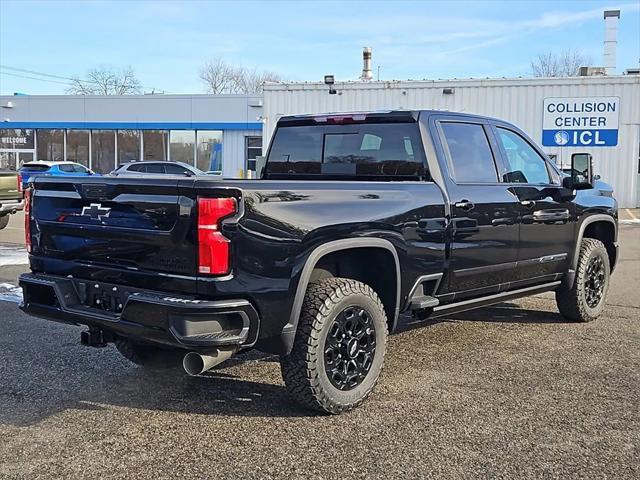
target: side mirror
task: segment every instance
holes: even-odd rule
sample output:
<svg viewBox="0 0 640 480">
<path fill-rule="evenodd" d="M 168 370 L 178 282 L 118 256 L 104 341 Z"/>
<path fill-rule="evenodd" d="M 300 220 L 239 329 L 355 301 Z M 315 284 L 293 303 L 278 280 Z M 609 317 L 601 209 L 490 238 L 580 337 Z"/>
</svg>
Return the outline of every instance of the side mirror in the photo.
<svg viewBox="0 0 640 480">
<path fill-rule="evenodd" d="M 256 174 L 255 178 L 259 179 L 262 178 L 262 174 L 263 170 L 266 165 L 266 157 L 264 156 L 257 156 L 255 160 L 256 164 Z"/>
<path fill-rule="evenodd" d="M 593 184 L 594 180 L 593 176 L 592 157 L 589 153 L 574 153 L 571 157 L 571 166 L 570 177 L 562 182 L 566 187 L 568 182 L 570 184 L 569 188 L 576 190 L 580 190 L 593 188 Z"/>
</svg>

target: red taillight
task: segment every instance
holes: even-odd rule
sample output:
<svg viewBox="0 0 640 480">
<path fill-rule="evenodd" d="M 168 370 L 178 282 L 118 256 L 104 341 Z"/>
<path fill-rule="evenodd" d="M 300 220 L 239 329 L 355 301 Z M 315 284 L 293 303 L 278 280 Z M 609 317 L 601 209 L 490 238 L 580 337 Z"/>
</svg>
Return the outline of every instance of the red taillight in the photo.
<svg viewBox="0 0 640 480">
<path fill-rule="evenodd" d="M 199 247 L 198 266 L 198 273 L 214 275 L 228 274 L 230 270 L 230 242 L 220 231 L 221 220 L 237 212 L 237 204 L 235 198 L 198 198 L 198 243 Z"/>
<path fill-rule="evenodd" d="M 18 173 L 17 180 L 17 186 L 18 192 L 22 192 L 23 190 L 22 176 L 19 174 Z"/>
<path fill-rule="evenodd" d="M 27 252 L 31 253 L 32 248 L 31 241 L 31 234 L 30 229 L 31 223 L 30 219 L 31 205 L 31 189 L 27 188 L 24 193 L 24 206 L 25 228 L 25 241 Z"/>
</svg>

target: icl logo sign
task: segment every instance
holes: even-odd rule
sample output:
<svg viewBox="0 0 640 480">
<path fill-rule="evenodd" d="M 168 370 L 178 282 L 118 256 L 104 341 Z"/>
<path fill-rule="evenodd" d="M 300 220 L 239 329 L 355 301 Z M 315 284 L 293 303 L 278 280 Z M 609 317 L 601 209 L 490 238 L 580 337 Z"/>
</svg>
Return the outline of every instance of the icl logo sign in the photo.
<svg viewBox="0 0 640 480">
<path fill-rule="evenodd" d="M 597 147 L 616 146 L 618 142 L 619 110 L 619 97 L 578 97 L 576 98 L 545 98 L 543 106 L 543 129 L 542 142 L 543 146 L 568 147 L 578 146 Z"/>
</svg>

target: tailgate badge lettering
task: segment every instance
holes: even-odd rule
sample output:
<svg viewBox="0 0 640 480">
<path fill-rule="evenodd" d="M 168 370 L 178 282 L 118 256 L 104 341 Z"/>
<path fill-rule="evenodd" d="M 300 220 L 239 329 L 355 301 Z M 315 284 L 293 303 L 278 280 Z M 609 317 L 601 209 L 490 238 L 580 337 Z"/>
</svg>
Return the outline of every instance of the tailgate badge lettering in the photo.
<svg viewBox="0 0 640 480">
<path fill-rule="evenodd" d="M 98 203 L 92 203 L 88 206 L 83 207 L 81 214 L 83 216 L 88 216 L 92 219 L 101 221 L 105 218 L 108 218 L 111 210 L 111 208 L 105 207 L 104 208 Z"/>
</svg>

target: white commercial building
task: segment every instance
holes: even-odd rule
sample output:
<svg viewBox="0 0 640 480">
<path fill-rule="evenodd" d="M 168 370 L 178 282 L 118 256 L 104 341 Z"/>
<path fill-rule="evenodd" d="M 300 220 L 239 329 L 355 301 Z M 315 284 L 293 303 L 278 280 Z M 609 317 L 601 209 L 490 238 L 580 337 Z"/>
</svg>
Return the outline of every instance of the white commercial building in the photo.
<svg viewBox="0 0 640 480">
<path fill-rule="evenodd" d="M 262 152 L 262 98 L 258 95 L 115 95 L 103 96 L 81 95 L 14 95 L 0 97 L 0 168 L 16 170 L 24 163 L 35 160 L 61 161 L 68 160 L 80 163 L 99 173 L 108 173 L 122 163 L 130 161 L 155 160 L 180 161 L 228 177 L 242 177 L 247 169 L 255 169 L 255 158 Z"/>
<path fill-rule="evenodd" d="M 266 85 L 263 98 L 264 144 L 269 141 L 279 117 L 284 115 L 395 109 L 433 109 L 472 113 L 500 118 L 515 124 L 530 135 L 558 164 L 567 165 L 573 152 L 588 152 L 593 155 L 595 173 L 611 184 L 621 207 L 640 207 L 640 74 L 614 76 L 607 75 L 560 78 L 474 79 L 467 80 L 338 82 L 330 86 L 323 83 L 283 83 Z"/>
</svg>

